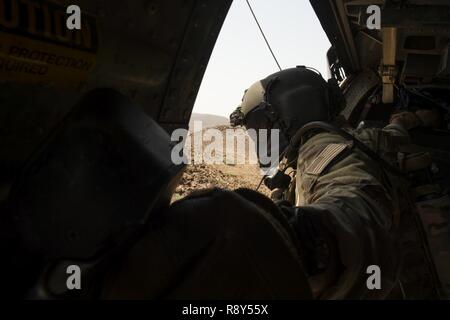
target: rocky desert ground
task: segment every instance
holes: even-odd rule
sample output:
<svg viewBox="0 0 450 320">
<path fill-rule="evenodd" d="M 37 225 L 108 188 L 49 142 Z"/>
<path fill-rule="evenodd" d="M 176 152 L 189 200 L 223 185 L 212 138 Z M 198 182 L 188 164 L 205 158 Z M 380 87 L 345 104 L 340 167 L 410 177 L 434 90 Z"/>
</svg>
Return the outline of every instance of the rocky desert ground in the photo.
<svg viewBox="0 0 450 320">
<path fill-rule="evenodd" d="M 207 164 L 203 162 L 195 163 L 195 157 L 199 157 L 198 153 L 203 151 L 211 142 L 204 134 L 206 130 L 213 128 L 221 132 L 224 137 L 226 137 L 226 130 L 231 128 L 227 125 L 223 125 L 223 119 L 218 118 L 208 122 L 210 125 L 204 125 L 202 132 L 190 132 L 190 137 L 191 145 L 194 145 L 194 134 L 200 134 L 202 138 L 202 149 L 201 151 L 192 147 L 190 151 L 191 159 L 191 163 L 187 167 L 180 184 L 177 188 L 173 197 L 172 202 L 182 198 L 194 190 L 205 188 L 217 187 L 232 190 L 243 187 L 251 189 L 256 189 L 260 182 L 262 177 L 258 165 L 251 160 L 252 154 L 247 143 L 244 148 L 240 147 L 236 144 L 232 147 L 223 141 L 222 147 L 215 156 L 221 159 L 214 164 Z M 239 164 L 232 163 L 229 159 L 237 159 L 238 155 L 242 155 L 245 154 L 245 164 Z M 259 189 L 259 192 L 268 195 L 270 191 L 262 184 Z M 244 129 L 235 132 L 235 134 L 240 136 L 244 135 L 248 139 Z M 219 126 L 214 124 L 219 120 Z M 206 115 L 202 115 L 203 120 Z"/>
</svg>

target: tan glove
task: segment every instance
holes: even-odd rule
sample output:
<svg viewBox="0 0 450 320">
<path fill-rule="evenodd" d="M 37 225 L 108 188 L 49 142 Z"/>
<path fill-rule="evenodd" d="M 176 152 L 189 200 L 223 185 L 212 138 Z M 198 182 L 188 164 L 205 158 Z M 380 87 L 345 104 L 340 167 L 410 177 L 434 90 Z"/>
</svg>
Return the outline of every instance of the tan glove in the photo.
<svg viewBox="0 0 450 320">
<path fill-rule="evenodd" d="M 398 113 L 392 115 L 390 121 L 391 124 L 397 124 L 403 127 L 408 130 L 419 127 L 427 127 L 436 128 L 440 126 L 440 117 L 439 113 L 435 110 L 429 110 L 423 109 L 415 112 L 406 111 Z"/>
<path fill-rule="evenodd" d="M 416 116 L 421 119 L 423 127 L 439 128 L 441 124 L 441 117 L 439 113 L 435 110 L 429 110 L 423 109 L 415 112 Z"/>
</svg>

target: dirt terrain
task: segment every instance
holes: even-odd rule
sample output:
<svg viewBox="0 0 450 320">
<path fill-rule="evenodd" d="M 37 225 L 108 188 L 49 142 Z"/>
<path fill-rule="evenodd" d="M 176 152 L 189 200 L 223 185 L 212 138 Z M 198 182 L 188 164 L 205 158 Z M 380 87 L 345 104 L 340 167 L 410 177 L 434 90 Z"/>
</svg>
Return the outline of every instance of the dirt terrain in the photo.
<svg viewBox="0 0 450 320">
<path fill-rule="evenodd" d="M 249 160 L 249 150 L 247 144 L 244 149 L 240 149 L 236 146 L 233 148 L 227 148 L 225 140 L 222 149 L 218 151 L 222 160 L 220 164 L 193 163 L 188 165 L 181 181 L 174 194 L 173 201 L 175 201 L 182 198 L 191 192 L 198 189 L 216 187 L 232 190 L 239 188 L 243 188 L 256 189 L 260 182 L 262 177 L 258 165 L 252 164 Z M 228 161 L 230 155 L 233 154 L 236 160 L 237 155 L 243 152 L 246 154 L 246 164 L 233 164 Z M 231 128 L 228 126 L 217 126 L 213 128 L 218 130 L 224 134 L 226 130 Z M 261 193 L 269 195 L 269 190 L 262 184 L 259 189 Z M 191 159 L 194 159 L 195 154 L 199 152 L 198 150 L 191 150 Z M 203 149 L 211 142 L 207 140 L 207 142 L 203 141 Z M 191 141 L 193 141 L 193 133 L 190 134 Z M 240 134 L 247 135 L 243 130 Z M 203 129 L 203 134 L 208 129 Z"/>
<path fill-rule="evenodd" d="M 189 127 L 192 132 L 194 128 L 194 123 L 200 121 L 202 124 L 203 128 L 208 128 L 222 126 L 227 126 L 229 123 L 229 119 L 225 117 L 216 115 L 206 114 L 196 113 L 192 113 L 189 123 Z"/>
</svg>

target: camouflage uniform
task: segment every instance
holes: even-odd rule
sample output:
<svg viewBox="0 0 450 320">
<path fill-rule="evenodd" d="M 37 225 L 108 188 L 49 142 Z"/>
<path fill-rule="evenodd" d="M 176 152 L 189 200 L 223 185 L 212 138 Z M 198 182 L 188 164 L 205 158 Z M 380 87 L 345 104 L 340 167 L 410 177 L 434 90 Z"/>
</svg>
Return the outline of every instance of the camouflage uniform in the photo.
<svg viewBox="0 0 450 320">
<path fill-rule="evenodd" d="M 414 160 L 415 155 L 409 140 L 408 133 L 402 126 L 391 124 L 382 129 L 368 128 L 352 131 L 353 135 L 391 163 L 397 163 L 410 179 L 406 179 L 390 174 L 378 163 L 337 134 L 321 132 L 310 137 L 301 147 L 293 180 L 284 198 L 296 206 L 296 212 L 290 219 L 300 238 L 303 248 L 303 259 L 310 276 L 309 281 L 315 297 L 331 299 L 354 298 L 431 299 L 448 297 L 450 285 L 448 269 L 450 262 L 449 218 L 450 198 L 443 193 L 438 192 L 436 197 L 424 200 L 417 197 L 437 185 L 414 186 L 414 177 L 409 173 L 423 169 L 431 163 Z M 378 265 L 381 270 L 381 290 L 368 290 L 366 282 L 369 276 L 366 272 L 369 265 Z"/>
<path fill-rule="evenodd" d="M 304 248 L 303 252 L 310 276 L 310 282 L 316 297 L 329 299 L 356 298 L 379 298 L 387 296 L 395 284 L 400 263 L 397 236 L 398 210 L 400 182 L 398 178 L 389 176 L 380 164 L 376 162 L 339 135 L 326 132 L 319 132 L 308 139 L 301 147 L 298 158 L 296 174 L 285 197 L 298 208 L 297 213 L 290 220 L 297 230 Z M 394 160 L 396 156 L 396 148 L 391 145 L 392 137 L 406 139 L 409 133 L 400 126 L 391 124 L 383 129 L 372 128 L 353 131 L 353 135 L 386 159 Z M 369 276 L 366 272 L 369 265 L 378 265 L 381 270 L 381 290 L 367 290 L 366 281 Z"/>
<path fill-rule="evenodd" d="M 359 128 L 355 130 L 347 130 L 368 147 L 370 152 L 351 137 L 344 138 L 340 135 L 315 129 L 306 132 L 296 160 L 291 149 L 297 142 L 299 131 L 312 127 L 316 121 L 332 121 L 341 129 L 345 123 L 339 115 L 345 106 L 345 99 L 338 85 L 328 82 L 305 66 L 281 71 L 253 84 L 245 93 L 241 105 L 229 116 L 232 126 L 244 125 L 248 129 L 279 129 L 281 133 L 279 141 L 280 150 L 286 150 L 286 157 L 281 163 L 279 173 L 265 181 L 269 188 L 280 187 L 271 193 L 273 200 L 285 200 L 278 203 L 290 221 L 300 244 L 300 254 L 315 297 L 331 299 L 356 298 L 430 298 L 441 297 L 442 282 L 450 284 L 448 274 L 439 275 L 437 271 L 445 272 L 450 264 L 450 242 L 448 236 L 448 219 L 443 213 L 448 205 L 442 204 L 438 212 L 433 213 L 428 204 L 420 204 L 414 194 L 414 179 L 409 179 L 415 173 L 405 170 L 403 158 L 408 157 L 412 151 L 403 151 L 408 147 L 412 147 L 407 130 L 419 127 L 439 127 L 440 120 L 439 113 L 423 109 L 415 112 L 405 111 L 391 115 L 390 124 L 384 128 Z M 368 267 L 377 266 L 381 269 L 381 289 L 372 291 L 368 287 L 368 280 L 372 279 L 368 273 Z M 288 191 L 284 189 L 289 180 L 286 174 L 292 177 Z M 430 186 L 424 186 L 421 191 L 431 190 Z"/>
</svg>

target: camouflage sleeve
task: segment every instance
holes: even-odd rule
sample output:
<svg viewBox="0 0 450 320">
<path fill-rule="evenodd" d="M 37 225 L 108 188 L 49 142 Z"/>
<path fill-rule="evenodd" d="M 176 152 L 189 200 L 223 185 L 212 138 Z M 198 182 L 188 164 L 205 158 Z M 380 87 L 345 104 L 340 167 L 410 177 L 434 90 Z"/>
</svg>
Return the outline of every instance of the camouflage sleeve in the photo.
<svg viewBox="0 0 450 320">
<path fill-rule="evenodd" d="M 368 187 L 362 190 L 341 190 L 338 195 L 331 195 L 324 201 L 301 207 L 295 208 L 295 214 L 291 217 L 291 222 L 298 234 L 302 248 L 304 262 L 310 276 L 310 284 L 316 297 L 324 299 L 347 299 L 382 298 L 386 296 L 396 281 L 396 271 L 398 263 L 395 234 L 391 232 L 390 211 L 387 198 L 383 195 L 383 191 L 373 187 Z M 379 267 L 382 273 L 380 290 L 370 290 L 367 286 L 367 268 L 374 265 Z"/>
<path fill-rule="evenodd" d="M 395 201 L 394 195 L 379 164 L 358 150 L 349 150 L 340 154 L 327 167 L 319 166 L 321 171 L 314 175 L 310 167 L 317 168 L 316 162 L 323 154 L 322 150 L 332 144 L 341 144 L 346 142 L 331 134 L 321 134 L 309 141 L 300 152 L 297 170 L 296 190 L 299 200 L 291 215 L 291 222 L 297 233 L 302 245 L 302 253 L 310 278 L 310 283 L 316 297 L 327 299 L 341 299 L 345 298 L 362 299 L 386 297 L 396 282 L 399 261 L 394 223 Z M 366 284 L 370 275 L 367 270 L 371 266 L 378 266 L 381 271 L 381 289 L 371 291 Z M 368 130 L 361 133 L 364 142 L 371 142 L 371 146 L 379 145 L 371 140 L 379 135 L 375 130 Z M 404 135 L 402 127 L 389 126 L 384 129 L 390 135 Z"/>
<path fill-rule="evenodd" d="M 406 137 L 410 135 L 409 134 L 407 130 L 401 125 L 397 124 L 390 124 L 383 128 L 383 132 L 384 132 L 392 136 L 402 136 Z"/>
</svg>

